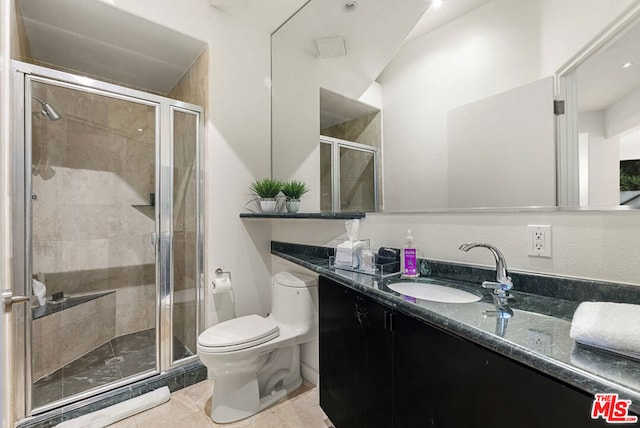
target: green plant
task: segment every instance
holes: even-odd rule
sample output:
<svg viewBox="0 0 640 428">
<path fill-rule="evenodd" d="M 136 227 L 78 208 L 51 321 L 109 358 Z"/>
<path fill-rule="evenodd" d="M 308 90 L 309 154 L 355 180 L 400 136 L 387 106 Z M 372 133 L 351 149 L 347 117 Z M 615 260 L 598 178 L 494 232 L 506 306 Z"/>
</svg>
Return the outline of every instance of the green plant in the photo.
<svg viewBox="0 0 640 428">
<path fill-rule="evenodd" d="M 622 173 L 620 176 L 620 191 L 627 191 L 640 190 L 640 176 L 636 175 L 629 175 Z"/>
<path fill-rule="evenodd" d="M 257 180 L 250 185 L 250 190 L 254 193 L 259 197 L 265 199 L 273 199 L 279 194 L 282 189 L 284 183 L 279 180 L 267 178 Z"/>
<path fill-rule="evenodd" d="M 282 193 L 289 199 L 300 199 L 302 195 L 308 192 L 309 190 L 304 182 L 293 180 L 284 183 L 282 189 Z"/>
</svg>

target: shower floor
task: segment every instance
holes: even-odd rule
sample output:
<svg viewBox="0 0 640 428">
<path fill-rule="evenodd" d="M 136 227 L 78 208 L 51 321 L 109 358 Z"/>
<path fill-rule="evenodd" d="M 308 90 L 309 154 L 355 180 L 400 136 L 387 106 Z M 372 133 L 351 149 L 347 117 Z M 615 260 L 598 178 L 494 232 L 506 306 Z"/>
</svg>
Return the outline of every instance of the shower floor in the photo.
<svg viewBox="0 0 640 428">
<path fill-rule="evenodd" d="M 156 368 L 156 339 L 155 328 L 117 337 L 36 382 L 33 386 L 33 407 L 36 408 L 72 395 L 134 375 Z M 178 359 L 193 355 L 178 339 L 174 337 L 173 357 Z"/>
</svg>

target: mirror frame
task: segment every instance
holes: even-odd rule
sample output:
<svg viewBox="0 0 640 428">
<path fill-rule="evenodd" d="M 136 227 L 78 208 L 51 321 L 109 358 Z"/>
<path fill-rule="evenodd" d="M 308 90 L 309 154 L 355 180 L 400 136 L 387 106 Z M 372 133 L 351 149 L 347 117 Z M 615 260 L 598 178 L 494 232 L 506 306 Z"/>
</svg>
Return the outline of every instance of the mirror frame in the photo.
<svg viewBox="0 0 640 428">
<path fill-rule="evenodd" d="M 558 70 L 555 74 L 555 94 L 554 99 L 564 101 L 566 113 L 556 116 L 557 194 L 557 205 L 563 210 L 588 211 L 634 211 L 640 209 L 640 207 L 626 206 L 579 207 L 578 143 L 577 84 L 574 73 L 583 63 L 606 48 L 633 25 L 640 24 L 640 5 L 634 5 L 627 9 L 620 18 L 610 24 Z"/>
<path fill-rule="evenodd" d="M 640 23 L 640 3 L 629 7 L 621 16 L 607 26 L 554 73 L 554 101 L 565 101 L 565 113 L 556 116 L 556 206 L 489 207 L 451 208 L 435 208 L 413 211 L 395 212 L 375 211 L 374 214 L 397 215 L 428 213 L 509 213 L 532 212 L 622 212 L 627 211 L 640 212 L 640 207 L 626 206 L 579 206 L 577 202 L 579 193 L 578 180 L 578 140 L 570 137 L 577 134 L 577 111 L 575 79 L 571 76 L 575 69 L 589 58 L 598 53 L 633 24 Z M 271 115 L 270 119 L 271 133 L 270 173 L 273 178 L 273 161 L 274 157 L 273 130 L 274 121 L 273 114 L 273 65 L 272 63 L 269 84 Z M 273 36 L 313 0 L 306 0 L 296 11 L 271 33 L 270 38 L 271 61 L 273 61 Z"/>
</svg>

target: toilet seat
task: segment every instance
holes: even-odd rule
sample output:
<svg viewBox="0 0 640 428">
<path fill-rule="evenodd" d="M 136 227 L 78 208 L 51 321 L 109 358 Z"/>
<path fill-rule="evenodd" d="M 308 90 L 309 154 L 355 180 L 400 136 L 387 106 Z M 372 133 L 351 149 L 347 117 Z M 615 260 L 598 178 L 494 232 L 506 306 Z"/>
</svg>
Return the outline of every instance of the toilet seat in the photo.
<svg viewBox="0 0 640 428">
<path fill-rule="evenodd" d="M 266 342 L 278 337 L 281 333 L 277 324 L 272 318 L 265 318 L 255 314 L 237 318 L 216 325 L 203 332 L 198 338 L 198 346 L 206 348 L 206 352 L 213 353 L 222 353 L 240 350 L 252 347 Z"/>
</svg>

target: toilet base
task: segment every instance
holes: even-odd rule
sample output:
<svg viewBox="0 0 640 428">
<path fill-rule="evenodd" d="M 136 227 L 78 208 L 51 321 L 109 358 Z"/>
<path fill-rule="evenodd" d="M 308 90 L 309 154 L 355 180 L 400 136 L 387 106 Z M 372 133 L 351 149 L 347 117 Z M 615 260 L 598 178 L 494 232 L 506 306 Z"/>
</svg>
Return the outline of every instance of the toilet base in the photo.
<svg viewBox="0 0 640 428">
<path fill-rule="evenodd" d="M 277 349 L 264 356 L 259 364 L 260 368 L 248 371 L 236 370 L 226 370 L 220 373 L 214 373 L 214 381 L 210 417 L 215 423 L 227 423 L 237 421 L 251 416 L 263 410 L 297 389 L 302 385 L 302 379 L 300 375 L 299 344 L 289 348 Z"/>
</svg>

